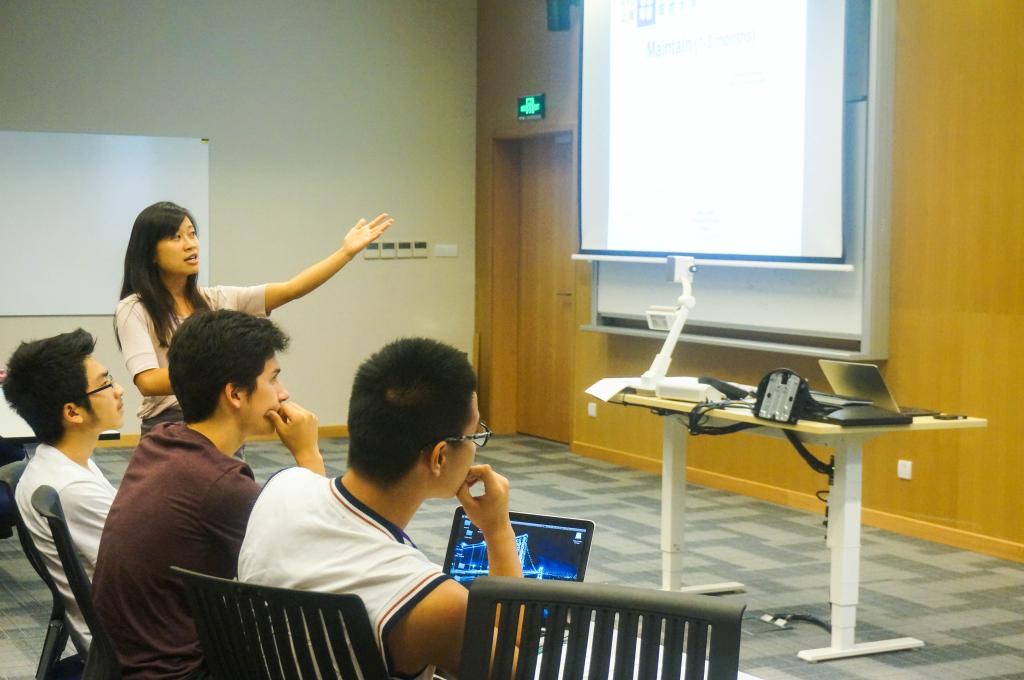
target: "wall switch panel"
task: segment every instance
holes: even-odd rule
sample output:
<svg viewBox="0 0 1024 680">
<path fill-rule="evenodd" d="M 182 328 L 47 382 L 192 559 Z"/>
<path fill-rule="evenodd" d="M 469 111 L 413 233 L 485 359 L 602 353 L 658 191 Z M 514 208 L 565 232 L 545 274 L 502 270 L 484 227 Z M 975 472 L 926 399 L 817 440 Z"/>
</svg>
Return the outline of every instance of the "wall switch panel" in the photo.
<svg viewBox="0 0 1024 680">
<path fill-rule="evenodd" d="M 367 245 L 363 252 L 364 259 L 380 259 L 380 244 L 375 242 Z"/>
<path fill-rule="evenodd" d="M 397 244 L 397 258 L 412 258 L 413 254 L 412 242 L 408 241 L 399 241 Z"/>
<path fill-rule="evenodd" d="M 395 242 L 380 242 L 381 247 L 380 256 L 383 259 L 392 259 L 396 257 L 396 246 Z"/>
<path fill-rule="evenodd" d="M 458 248 L 457 244 L 447 244 L 439 243 L 434 245 L 434 257 L 457 257 L 458 253 Z"/>
<path fill-rule="evenodd" d="M 413 241 L 413 258 L 428 258 L 428 243 L 425 241 Z"/>
</svg>

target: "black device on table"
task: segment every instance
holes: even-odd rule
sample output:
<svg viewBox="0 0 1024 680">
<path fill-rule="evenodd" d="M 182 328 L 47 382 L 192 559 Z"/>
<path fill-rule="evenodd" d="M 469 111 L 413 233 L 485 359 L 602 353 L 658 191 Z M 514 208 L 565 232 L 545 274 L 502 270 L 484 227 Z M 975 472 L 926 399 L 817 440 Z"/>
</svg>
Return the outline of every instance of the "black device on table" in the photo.
<svg viewBox="0 0 1024 680">
<path fill-rule="evenodd" d="M 792 424 L 802 419 L 824 422 L 848 427 L 882 425 L 903 425 L 912 423 L 912 416 L 875 405 L 854 389 L 844 389 L 843 392 L 854 392 L 853 398 L 812 392 L 807 381 L 790 369 L 777 369 L 766 374 L 759 384 L 753 412 L 758 418 Z"/>
<path fill-rule="evenodd" d="M 707 384 L 716 389 L 731 400 L 741 400 L 754 395 L 751 392 L 744 388 L 732 383 L 717 378 L 704 376 L 698 378 L 698 382 L 702 384 Z"/>
</svg>

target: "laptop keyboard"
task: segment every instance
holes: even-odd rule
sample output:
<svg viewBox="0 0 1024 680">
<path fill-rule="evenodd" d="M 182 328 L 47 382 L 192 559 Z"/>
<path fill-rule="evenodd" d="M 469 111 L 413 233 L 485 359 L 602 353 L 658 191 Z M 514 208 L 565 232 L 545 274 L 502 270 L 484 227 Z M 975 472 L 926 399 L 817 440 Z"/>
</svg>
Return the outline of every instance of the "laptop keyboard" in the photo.
<svg viewBox="0 0 1024 680">
<path fill-rule="evenodd" d="M 823 416 L 844 407 L 862 405 L 872 405 L 872 401 L 859 398 L 816 391 L 812 390 L 811 394 L 814 400 L 821 408 Z M 900 414 L 913 417 L 931 415 L 938 413 L 935 409 L 931 409 L 915 407 L 900 407 Z M 817 420 L 821 417 L 812 417 L 808 419 Z"/>
<path fill-rule="evenodd" d="M 867 405 L 873 403 L 869 400 L 860 399 L 853 397 L 822 392 L 812 390 L 811 395 L 818 404 L 835 409 L 853 405 Z"/>
</svg>

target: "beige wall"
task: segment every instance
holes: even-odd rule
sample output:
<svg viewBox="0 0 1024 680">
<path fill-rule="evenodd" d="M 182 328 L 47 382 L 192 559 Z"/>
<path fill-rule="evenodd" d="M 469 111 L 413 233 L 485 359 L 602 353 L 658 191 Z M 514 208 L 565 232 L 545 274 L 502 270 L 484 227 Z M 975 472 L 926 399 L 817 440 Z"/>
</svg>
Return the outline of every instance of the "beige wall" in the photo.
<svg viewBox="0 0 1024 680">
<path fill-rule="evenodd" d="M 1024 3 L 1015 0 L 899 0 L 897 12 L 890 345 L 886 376 L 902 402 L 989 417 L 987 430 L 886 437 L 867 445 L 864 470 L 864 521 L 870 525 L 1024 561 L 1024 496 L 1020 492 L 1024 469 L 1018 397 L 1024 390 L 1024 365 L 1019 350 L 1024 331 L 1024 292 L 1020 268 L 1024 255 Z M 480 2 L 477 237 L 482 245 L 502 237 L 493 216 L 502 209 L 491 202 L 491 179 L 502 160 L 493 153 L 493 139 L 558 128 L 575 129 L 578 80 L 578 16 L 571 32 L 547 33 L 544 0 Z M 574 341 L 575 369 L 572 450 L 654 471 L 660 470 L 660 421 L 642 410 L 600 405 L 597 419 L 588 417 L 583 389 L 599 377 L 640 374 L 660 347 L 660 342 L 577 331 Z M 822 510 L 812 492 L 825 486 L 823 478 L 811 472 L 785 443 L 741 435 L 693 439 L 688 459 L 690 480 L 802 508 Z M 820 385 L 824 379 L 812 358 L 683 344 L 677 351 L 672 369 L 684 375 L 713 375 L 755 384 L 766 371 L 786 365 Z M 509 383 L 514 367 L 502 362 L 508 337 L 499 307 L 509 280 L 497 256 L 485 249 L 478 253 L 477 316 L 484 387 Z M 515 122 L 511 105 L 517 93 L 547 92 L 550 118 L 541 124 Z M 481 395 L 491 423 L 515 430 L 515 406 L 500 398 L 500 388 Z M 575 293 L 577 321 L 589 321 L 590 278 L 587 265 L 579 264 Z M 915 478 L 908 483 L 895 477 L 897 459 L 913 460 Z"/>
<path fill-rule="evenodd" d="M 322 424 L 344 424 L 352 375 L 359 361 L 392 337 L 415 334 L 429 335 L 471 350 L 473 327 L 473 229 L 476 44 L 476 6 L 472 0 L 352 0 L 325 2 L 267 2 L 121 0 L 113 2 L 11 0 L 0 5 L 0 129 L 210 137 L 210 283 L 242 285 L 284 279 L 335 249 L 356 218 L 387 210 L 398 220 L 388 238 L 458 244 L 458 258 L 383 262 L 356 261 L 321 290 L 273 314 L 294 340 L 284 362 L 284 379 L 295 399 L 318 413 Z M 113 340 L 110 317 L 56 317 L 52 318 L 0 318 L 0 357 L 6 358 L 20 339 L 49 335 L 80 325 L 99 337 L 98 355 L 123 381 L 128 379 Z M 0 266 L 0 294 L 11 295 L 32 281 L 6 281 Z M 139 405 L 137 391 L 128 389 L 130 412 Z M 117 291 L 111 291 L 110 308 L 115 308 Z M 133 418 L 124 431 L 138 431 Z"/>
</svg>

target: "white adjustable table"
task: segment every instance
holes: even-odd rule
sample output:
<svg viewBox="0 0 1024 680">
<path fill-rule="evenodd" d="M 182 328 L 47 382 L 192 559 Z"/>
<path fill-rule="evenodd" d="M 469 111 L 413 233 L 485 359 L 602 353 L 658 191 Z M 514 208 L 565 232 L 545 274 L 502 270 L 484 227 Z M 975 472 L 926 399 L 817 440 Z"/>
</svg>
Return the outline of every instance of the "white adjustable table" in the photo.
<svg viewBox="0 0 1024 680">
<path fill-rule="evenodd" d="M 829 516 L 827 538 L 830 557 L 831 646 L 799 651 L 799 658 L 812 662 L 914 648 L 925 645 L 923 641 L 909 637 L 862 643 L 855 642 L 859 581 L 862 473 L 862 446 L 865 441 L 886 433 L 987 427 L 986 419 L 970 417 L 956 420 L 940 420 L 933 417 L 918 417 L 909 425 L 866 426 L 848 427 L 803 420 L 791 425 L 756 419 L 749 409 L 727 408 L 707 411 L 709 427 L 748 422 L 758 427 L 743 432 L 784 438 L 783 429 L 795 432 L 801 441 L 830 447 L 834 454 L 834 480 L 829 495 Z M 663 555 L 663 589 L 699 592 L 722 592 L 743 590 L 742 583 L 729 583 L 687 588 L 683 586 L 683 560 L 686 484 L 687 414 L 698 404 L 623 393 L 611 400 L 628 405 L 656 409 L 664 418 L 661 518 L 661 547 Z"/>
</svg>

